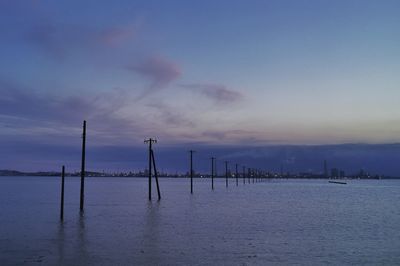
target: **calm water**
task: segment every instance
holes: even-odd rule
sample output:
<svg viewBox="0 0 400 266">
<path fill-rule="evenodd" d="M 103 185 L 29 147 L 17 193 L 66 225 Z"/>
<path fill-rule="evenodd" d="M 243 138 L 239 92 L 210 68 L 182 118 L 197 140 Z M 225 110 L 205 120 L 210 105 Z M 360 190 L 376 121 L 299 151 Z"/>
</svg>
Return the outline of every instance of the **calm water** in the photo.
<svg viewBox="0 0 400 266">
<path fill-rule="evenodd" d="M 211 192 L 209 180 L 195 180 L 193 196 L 189 192 L 189 181 L 184 179 L 160 179 L 163 200 L 149 203 L 147 199 L 147 180 L 126 178 L 88 178 L 86 184 L 86 203 L 84 216 L 79 215 L 79 179 L 71 176 L 66 179 L 65 202 L 65 222 L 59 223 L 59 201 L 60 179 L 53 177 L 0 177 L 0 265 L 233 265 L 319 265 L 323 264 L 346 265 L 400 265 L 400 180 L 349 181 L 348 185 L 330 184 L 322 180 L 272 180 L 268 182 L 235 186 L 233 179 L 226 190 L 224 180 L 217 181 L 215 191 Z"/>
</svg>

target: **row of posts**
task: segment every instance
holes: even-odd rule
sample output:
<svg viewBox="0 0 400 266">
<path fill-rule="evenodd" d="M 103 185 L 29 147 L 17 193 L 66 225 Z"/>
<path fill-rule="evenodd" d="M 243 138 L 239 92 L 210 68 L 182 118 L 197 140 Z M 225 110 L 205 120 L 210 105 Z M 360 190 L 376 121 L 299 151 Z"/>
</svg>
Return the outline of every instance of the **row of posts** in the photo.
<svg viewBox="0 0 400 266">
<path fill-rule="evenodd" d="M 262 171 L 249 168 L 248 169 L 247 179 L 248 177 L 248 183 L 251 183 L 251 178 L 253 183 L 261 181 L 265 179 L 265 175 Z M 190 150 L 190 190 L 192 195 L 193 193 L 193 177 L 194 173 L 193 166 L 193 150 Z M 216 159 L 215 157 L 211 157 L 211 189 L 214 190 L 214 179 L 215 175 Z M 226 187 L 228 187 L 229 171 L 228 166 L 229 162 L 225 160 L 225 181 Z M 240 185 L 239 184 L 239 175 L 238 166 L 239 166 L 236 162 L 235 167 L 235 172 L 236 186 Z M 242 176 L 243 180 L 243 184 L 246 184 L 246 168 L 247 167 L 243 166 Z"/>
<path fill-rule="evenodd" d="M 83 213 L 84 209 L 84 198 L 85 176 L 85 160 L 86 154 L 85 156 L 86 148 L 86 121 L 83 121 L 82 145 L 81 166 L 81 173 L 80 178 L 81 176 L 80 185 L 80 210 L 81 214 Z M 64 214 L 64 197 L 65 175 L 65 166 L 62 166 L 61 177 L 61 195 L 60 206 L 60 219 L 63 220 Z"/>
<path fill-rule="evenodd" d="M 153 149 L 152 144 L 157 143 L 157 139 L 150 138 L 143 141 L 149 144 L 149 148 L 148 183 L 148 197 L 150 201 L 152 198 L 152 182 L 153 170 L 156 183 L 157 190 L 158 196 L 158 200 L 160 200 L 161 196 L 158 179 L 158 171 L 157 173 L 155 158 Z M 84 199 L 85 177 L 85 163 L 86 141 L 86 121 L 83 121 L 82 146 L 81 162 L 80 199 L 80 212 L 83 213 L 84 209 Z M 248 168 L 248 173 L 247 175 L 248 183 L 251 183 L 251 177 L 253 183 L 258 182 L 264 179 L 264 175 L 261 171 Z M 65 172 L 65 166 L 62 166 L 61 177 L 61 198 L 60 215 L 60 219 L 63 220 L 64 212 L 64 194 Z M 190 191 L 193 195 L 193 178 L 194 174 L 193 165 L 193 158 L 194 150 L 190 150 Z M 216 166 L 216 157 L 211 157 L 211 189 L 214 190 L 214 182 Z M 228 171 L 228 161 L 225 161 L 225 179 L 226 187 L 228 187 L 229 172 Z M 236 187 L 239 183 L 239 179 L 238 164 L 235 164 L 235 169 Z M 242 174 L 243 180 L 243 184 L 247 183 L 246 182 L 246 168 L 244 165 Z"/>
</svg>

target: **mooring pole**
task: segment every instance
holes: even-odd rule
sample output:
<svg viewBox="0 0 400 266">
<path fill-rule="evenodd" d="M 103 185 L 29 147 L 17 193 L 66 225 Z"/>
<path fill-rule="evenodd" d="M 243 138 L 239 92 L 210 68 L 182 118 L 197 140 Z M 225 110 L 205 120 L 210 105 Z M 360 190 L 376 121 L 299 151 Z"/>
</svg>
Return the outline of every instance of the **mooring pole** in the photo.
<svg viewBox="0 0 400 266">
<path fill-rule="evenodd" d="M 82 149 L 81 166 L 81 179 L 80 198 L 80 211 L 82 212 L 84 209 L 84 188 L 85 170 L 85 156 L 86 138 L 86 120 L 84 120 L 83 123 L 82 145 Z"/>
<path fill-rule="evenodd" d="M 60 220 L 63 220 L 64 214 L 64 191 L 65 175 L 65 166 L 62 166 L 61 179 L 61 195 L 60 212 Z"/>
<path fill-rule="evenodd" d="M 162 199 L 161 198 L 159 186 L 158 177 L 158 173 L 156 167 L 155 159 L 153 150 L 151 150 L 152 161 L 153 161 L 154 172 L 156 183 L 158 196 L 158 200 Z"/>
<path fill-rule="evenodd" d="M 226 185 L 227 188 L 228 186 L 228 161 L 225 161 L 225 171 L 226 169 L 225 173 Z"/>
<path fill-rule="evenodd" d="M 235 167 L 236 171 L 235 175 L 236 179 L 236 186 L 238 186 L 238 165 L 236 162 Z"/>
<path fill-rule="evenodd" d="M 248 176 L 247 176 L 248 178 L 248 182 L 250 185 L 251 181 L 250 183 L 251 175 L 251 170 L 252 169 L 248 168 Z"/>
<path fill-rule="evenodd" d="M 214 189 L 214 162 L 215 158 L 213 157 L 211 157 L 211 163 L 212 161 L 211 166 L 211 185 L 213 191 Z"/>
<path fill-rule="evenodd" d="M 252 182 L 255 183 L 255 172 L 253 168 L 252 171 Z"/>
<path fill-rule="evenodd" d="M 190 150 L 189 153 L 190 151 L 190 184 L 191 194 L 193 194 L 193 156 L 194 150 Z"/>
<path fill-rule="evenodd" d="M 151 182 L 152 172 L 152 144 L 157 142 L 157 140 L 155 139 L 150 138 L 146 140 L 144 140 L 144 143 L 149 143 L 149 155 L 148 160 L 149 158 L 148 176 L 148 197 L 150 201 L 151 199 L 152 195 L 152 190 L 151 186 L 152 186 Z"/>
</svg>

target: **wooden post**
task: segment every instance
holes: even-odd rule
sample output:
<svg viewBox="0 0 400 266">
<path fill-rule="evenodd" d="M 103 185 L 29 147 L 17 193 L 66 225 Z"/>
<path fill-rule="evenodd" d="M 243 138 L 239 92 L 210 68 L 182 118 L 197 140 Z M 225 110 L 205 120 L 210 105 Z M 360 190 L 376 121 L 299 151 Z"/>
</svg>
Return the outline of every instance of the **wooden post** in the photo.
<svg viewBox="0 0 400 266">
<path fill-rule="evenodd" d="M 64 215 L 64 191 L 65 175 L 65 166 L 62 166 L 61 179 L 61 195 L 60 212 L 60 219 L 62 222 Z"/>
<path fill-rule="evenodd" d="M 156 167 L 154 153 L 152 149 L 151 151 L 151 155 L 153 163 L 154 171 L 155 178 L 156 182 L 158 197 L 158 200 L 162 199 L 161 198 L 159 186 L 158 177 L 158 173 Z"/>
<path fill-rule="evenodd" d="M 82 145 L 82 149 L 81 166 L 81 179 L 80 198 L 80 211 L 82 212 L 84 209 L 84 192 L 85 174 L 85 156 L 86 138 L 86 122 L 84 119 L 83 124 Z"/>
<path fill-rule="evenodd" d="M 227 188 L 228 186 L 228 161 L 225 161 L 225 171 L 226 169 L 225 173 L 226 185 Z"/>
<path fill-rule="evenodd" d="M 213 157 L 211 157 L 211 162 L 212 160 L 211 167 L 211 185 L 213 191 L 214 189 L 214 162 L 215 158 Z"/>
<path fill-rule="evenodd" d="M 195 151 L 191 150 L 189 151 L 190 153 L 190 186 L 191 194 L 193 194 L 193 152 Z"/>
<path fill-rule="evenodd" d="M 152 175 L 152 155 L 151 157 L 152 151 L 152 140 L 150 137 L 149 142 L 149 160 L 148 177 L 148 198 L 151 202 L 152 194 L 152 179 L 151 181 Z"/>
<path fill-rule="evenodd" d="M 148 167 L 148 197 L 150 201 L 152 197 L 152 183 L 151 179 L 152 175 L 152 161 L 154 157 L 154 155 L 152 155 L 153 151 L 152 150 L 152 143 L 157 143 L 157 140 L 155 139 L 150 138 L 145 140 L 144 139 L 144 143 L 149 143 L 149 151 L 148 160 L 149 158 Z M 158 177 L 156 180 L 158 187 Z M 155 162 L 154 165 L 155 167 Z M 160 200 L 160 195 L 159 198 Z"/>
</svg>

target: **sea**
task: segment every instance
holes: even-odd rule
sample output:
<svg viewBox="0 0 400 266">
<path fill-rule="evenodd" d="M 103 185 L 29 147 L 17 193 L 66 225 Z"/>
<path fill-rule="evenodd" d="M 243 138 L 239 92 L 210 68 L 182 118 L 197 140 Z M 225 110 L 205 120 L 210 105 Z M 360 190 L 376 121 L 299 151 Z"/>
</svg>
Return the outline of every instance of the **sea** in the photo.
<svg viewBox="0 0 400 266">
<path fill-rule="evenodd" d="M 153 179 L 153 201 L 148 200 L 148 182 L 147 178 L 90 177 L 85 179 L 85 199 L 84 212 L 79 211 L 80 177 L 65 177 L 65 196 L 64 219 L 60 221 L 60 199 L 61 177 L 0 177 L 0 265 L 253 265 L 400 265 L 400 180 L 346 180 L 347 184 L 332 184 L 325 180 L 273 179 L 255 183 L 239 179 L 238 186 L 235 179 L 230 179 L 227 188 L 223 178 L 215 180 L 215 189 L 211 190 L 211 179 L 195 178 L 193 186 L 193 194 L 190 193 L 190 178 L 159 178 L 162 200 L 158 200 Z"/>
</svg>

